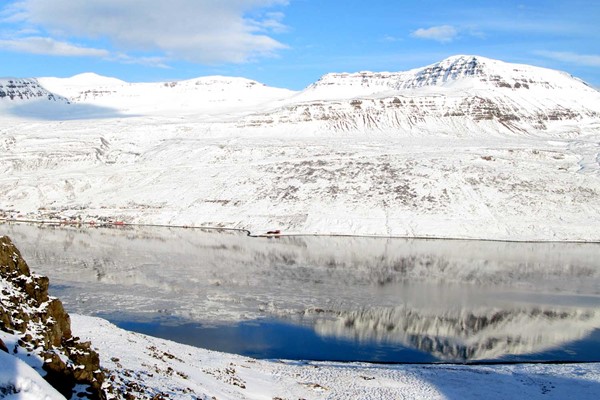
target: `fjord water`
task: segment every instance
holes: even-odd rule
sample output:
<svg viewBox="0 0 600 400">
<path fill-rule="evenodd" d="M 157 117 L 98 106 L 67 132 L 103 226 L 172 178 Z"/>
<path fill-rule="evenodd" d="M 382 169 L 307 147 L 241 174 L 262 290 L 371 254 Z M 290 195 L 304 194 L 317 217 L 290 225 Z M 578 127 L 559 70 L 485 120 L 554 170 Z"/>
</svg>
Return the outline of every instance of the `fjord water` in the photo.
<svg viewBox="0 0 600 400">
<path fill-rule="evenodd" d="M 579 243 L 511 243 L 507 242 L 341 237 L 312 237 L 250 238 L 242 232 L 148 227 L 124 229 L 63 227 L 15 224 L 0 226 L 0 233 L 11 236 L 34 272 L 50 276 L 52 294 L 61 298 L 69 312 L 102 316 L 124 328 L 206 348 L 265 358 L 400 362 L 556 361 L 600 361 L 600 245 Z"/>
</svg>

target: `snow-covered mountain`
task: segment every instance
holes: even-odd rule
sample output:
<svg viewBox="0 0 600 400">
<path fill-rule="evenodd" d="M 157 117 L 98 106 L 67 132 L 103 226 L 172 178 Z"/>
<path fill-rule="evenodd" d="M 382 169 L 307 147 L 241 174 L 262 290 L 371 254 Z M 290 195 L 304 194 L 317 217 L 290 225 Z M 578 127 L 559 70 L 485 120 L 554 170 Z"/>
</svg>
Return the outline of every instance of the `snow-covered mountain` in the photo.
<svg viewBox="0 0 600 400">
<path fill-rule="evenodd" d="M 289 232 L 504 239 L 600 240 L 595 224 L 600 223 L 600 92 L 566 73 L 524 65 L 511 64 L 476 56 L 456 56 L 426 67 L 404 72 L 329 74 L 300 92 L 270 87 L 244 78 L 206 77 L 177 82 L 129 83 L 88 73 L 73 77 L 24 80 L 42 96 L 33 101 L 17 96 L 0 98 L 0 158 L 0 216 L 40 219 L 53 218 L 115 219 L 133 222 L 248 228 L 256 232 L 278 228 Z"/>
<path fill-rule="evenodd" d="M 429 66 L 405 72 L 392 73 L 388 72 L 379 73 L 369 72 L 328 74 L 302 92 L 288 100 L 285 106 L 262 115 L 249 117 L 250 125 L 280 123 L 304 124 L 308 122 L 316 122 L 321 130 L 370 132 L 379 131 L 401 134 L 441 133 L 462 135 L 485 132 L 516 133 L 522 134 L 543 131 L 554 128 L 563 129 L 565 124 L 597 124 L 600 119 L 600 93 L 582 81 L 562 72 L 536 67 L 507 63 L 476 56 L 455 56 Z"/>
<path fill-rule="evenodd" d="M 243 78 L 216 76 L 203 77 L 189 80 L 151 83 L 129 83 L 113 78 L 103 77 L 89 72 L 69 78 L 39 78 L 40 83 L 51 91 L 67 97 L 75 104 L 86 104 L 114 108 L 125 114 L 165 114 L 169 115 L 192 114 L 201 115 L 219 113 L 234 113 L 262 103 L 287 97 L 294 92 L 284 89 L 268 87 L 255 81 Z"/>
<path fill-rule="evenodd" d="M 181 81 L 153 83 L 130 83 L 89 73 L 67 78 L 40 78 L 36 80 L 20 80 L 22 86 L 32 86 L 28 92 L 12 94 L 20 97 L 45 96 L 52 100 L 62 95 L 74 104 L 110 108 L 124 115 L 190 116 L 210 122 L 226 123 L 222 128 L 229 131 L 244 128 L 255 131 L 286 129 L 313 134 L 318 133 L 360 132 L 364 133 L 381 132 L 397 135 L 431 134 L 470 135 L 482 133 L 525 134 L 540 132 L 580 132 L 582 128 L 597 130 L 600 123 L 600 93 L 582 81 L 566 73 L 532 66 L 507 63 L 478 56 L 455 56 L 428 66 L 403 72 L 368 72 L 327 74 L 301 92 L 269 87 L 249 79 L 214 76 Z"/>
<path fill-rule="evenodd" d="M 29 78 L 20 79 L 12 78 L 0 78 L 0 105 L 5 105 L 13 103 L 41 100 L 47 100 L 53 102 L 66 102 L 67 100 L 63 97 L 55 94 L 45 88 L 37 79 Z"/>
<path fill-rule="evenodd" d="M 508 63 L 479 56 L 467 56 L 461 55 L 451 57 L 428 66 L 404 72 L 382 72 L 334 73 L 325 75 L 318 81 L 307 88 L 306 93 L 324 93 L 328 96 L 336 95 L 341 98 L 353 97 L 359 95 L 366 95 L 389 91 L 410 90 L 425 88 L 503 88 L 515 90 L 580 90 L 595 91 L 582 81 L 564 72 L 526 65 Z M 313 94 L 314 98 L 324 98 L 324 96 Z"/>
</svg>

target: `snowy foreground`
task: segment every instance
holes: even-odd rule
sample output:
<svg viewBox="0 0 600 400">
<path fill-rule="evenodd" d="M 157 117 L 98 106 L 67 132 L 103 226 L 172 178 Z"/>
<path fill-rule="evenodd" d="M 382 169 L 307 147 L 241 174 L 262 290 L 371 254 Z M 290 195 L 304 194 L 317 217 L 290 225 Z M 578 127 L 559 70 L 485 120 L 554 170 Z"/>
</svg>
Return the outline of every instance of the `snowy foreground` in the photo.
<svg viewBox="0 0 600 400">
<path fill-rule="evenodd" d="M 12 400 L 38 400 L 61 399 L 64 397 L 40 376 L 41 375 L 28 364 L 18 358 L 4 352 L 0 351 L 0 398 Z"/>
<path fill-rule="evenodd" d="M 73 332 L 84 340 L 91 340 L 101 356 L 101 364 L 112 371 L 115 383 L 131 393 L 166 394 L 173 399 L 401 399 L 504 399 L 514 398 L 541 399 L 596 399 L 600 389 L 600 364 L 537 365 L 533 364 L 483 366 L 441 365 L 380 365 L 325 362 L 265 361 L 205 350 L 122 330 L 102 319 L 72 314 Z M 52 388 L 29 366 L 15 357 L 0 351 L 0 388 L 13 387 L 19 393 L 5 395 L 0 389 L 0 399 L 62 399 L 60 395 Z"/>
<path fill-rule="evenodd" d="M 542 399 L 595 399 L 600 391 L 600 364 L 469 366 L 430 365 L 402 365 L 396 366 L 323 362 L 264 361 L 209 351 L 125 331 L 101 319 L 72 315 L 74 334 L 85 340 L 91 340 L 101 355 L 101 363 L 116 372 L 116 381 L 126 385 L 134 383 L 158 393 L 168 393 L 170 398 L 265 399 L 401 399 L 502 399 L 513 398 Z"/>
</svg>

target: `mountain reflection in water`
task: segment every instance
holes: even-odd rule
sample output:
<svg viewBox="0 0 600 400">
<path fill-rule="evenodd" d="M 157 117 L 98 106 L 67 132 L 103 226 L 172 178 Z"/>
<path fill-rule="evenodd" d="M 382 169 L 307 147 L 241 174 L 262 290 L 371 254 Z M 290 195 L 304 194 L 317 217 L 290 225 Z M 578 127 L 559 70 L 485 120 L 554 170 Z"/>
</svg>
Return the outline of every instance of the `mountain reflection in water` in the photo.
<svg viewBox="0 0 600 400">
<path fill-rule="evenodd" d="M 441 360 L 456 361 L 495 360 L 507 355 L 518 355 L 542 352 L 572 341 L 583 339 L 600 326 L 600 319 L 596 310 L 568 309 L 555 309 L 535 306 L 530 308 L 513 309 L 447 310 L 425 311 L 401 307 L 389 309 L 370 309 L 358 311 L 341 312 L 337 318 L 332 320 L 316 320 L 315 331 L 324 336 L 343 337 L 363 341 L 372 341 L 394 343 L 428 353 Z"/>
<path fill-rule="evenodd" d="M 378 343 L 418 350 L 447 361 L 495 360 L 562 349 L 569 352 L 570 343 L 597 340 L 590 344 L 600 354 L 597 332 L 600 328 L 600 244 L 478 242 L 474 241 L 339 237 L 284 237 L 277 239 L 251 238 L 237 232 L 155 228 L 124 229 L 60 227 L 0 224 L 0 233 L 11 236 L 34 271 L 51 277 L 53 295 L 61 297 L 70 312 L 104 316 L 143 323 L 167 318 L 210 326 L 234 326 L 245 321 L 277 320 L 310 329 L 322 338 L 352 341 L 357 345 Z"/>
</svg>

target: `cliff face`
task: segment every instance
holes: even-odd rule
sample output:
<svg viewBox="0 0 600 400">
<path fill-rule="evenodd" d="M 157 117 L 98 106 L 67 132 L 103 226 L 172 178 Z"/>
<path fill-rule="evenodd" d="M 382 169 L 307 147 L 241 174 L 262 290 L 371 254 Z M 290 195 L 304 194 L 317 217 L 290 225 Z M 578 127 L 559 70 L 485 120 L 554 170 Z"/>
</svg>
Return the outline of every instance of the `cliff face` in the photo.
<svg viewBox="0 0 600 400">
<path fill-rule="evenodd" d="M 23 354 L 40 356 L 43 361 L 41 374 L 45 374 L 44 378 L 69 399 L 76 384 L 89 386 L 85 395 L 90 399 L 105 399 L 102 388 L 104 373 L 100 370 L 99 356 L 90 346 L 90 342 L 80 342 L 78 338 L 72 336 L 69 315 L 65 312 L 61 301 L 48 295 L 49 278 L 32 274 L 20 253 L 8 237 L 0 237 L 0 330 L 18 337 L 16 344 L 10 347 L 0 341 L 0 349 L 16 355 Z"/>
</svg>

